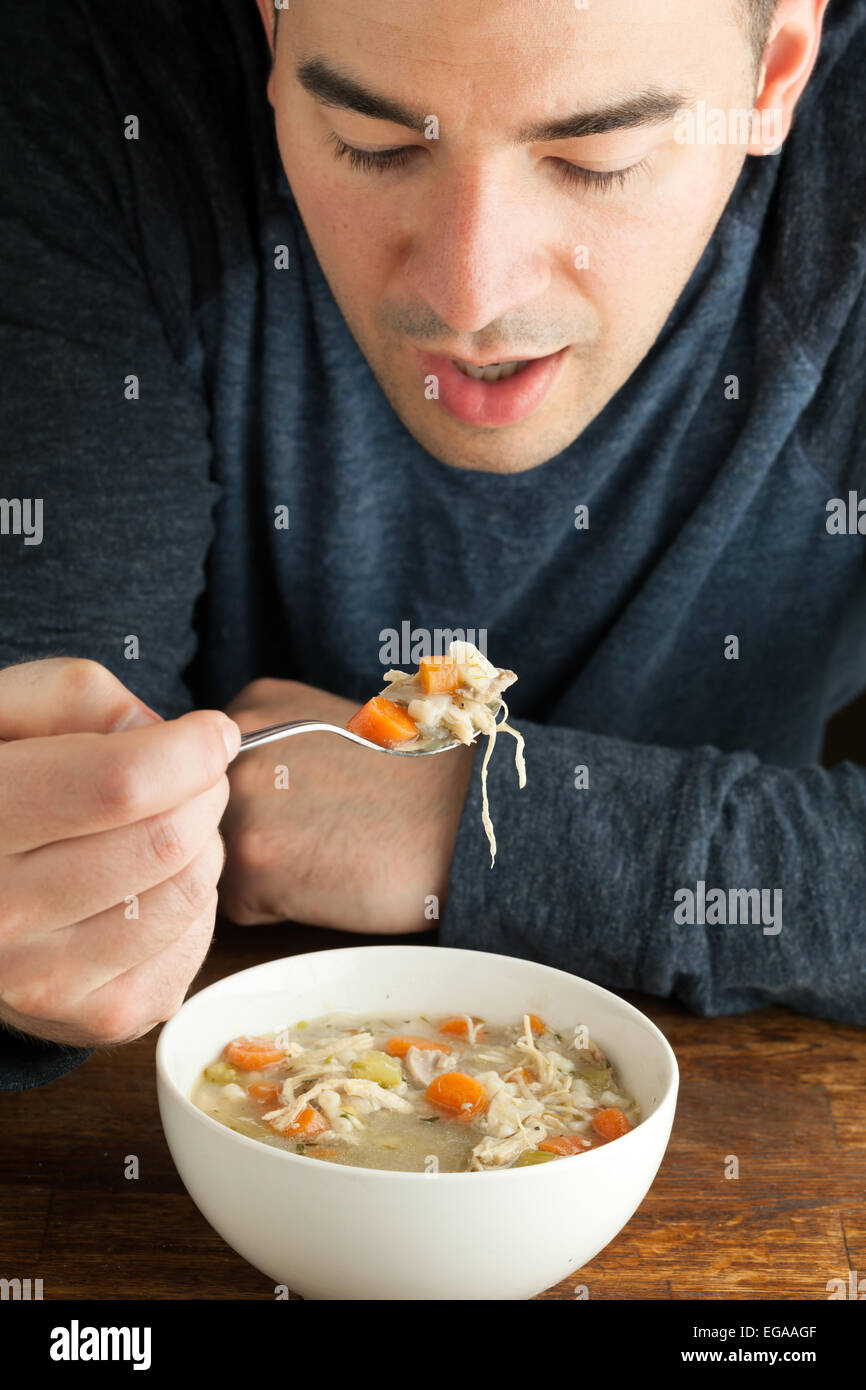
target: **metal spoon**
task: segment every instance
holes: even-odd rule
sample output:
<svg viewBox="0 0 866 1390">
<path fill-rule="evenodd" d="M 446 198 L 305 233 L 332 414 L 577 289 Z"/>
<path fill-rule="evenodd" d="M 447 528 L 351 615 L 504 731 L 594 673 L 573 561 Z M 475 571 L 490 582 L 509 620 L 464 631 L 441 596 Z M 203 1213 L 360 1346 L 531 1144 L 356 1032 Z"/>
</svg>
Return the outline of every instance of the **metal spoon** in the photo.
<svg viewBox="0 0 866 1390">
<path fill-rule="evenodd" d="M 316 720 L 297 720 L 251 732 L 242 736 L 239 752 L 301 733 L 322 731 L 332 733 L 379 752 L 399 756 L 418 757 L 441 753 L 462 745 L 459 740 L 446 741 L 431 747 L 423 747 L 416 750 L 398 745 L 392 748 L 387 748 L 366 739 L 343 727 Z"/>
</svg>

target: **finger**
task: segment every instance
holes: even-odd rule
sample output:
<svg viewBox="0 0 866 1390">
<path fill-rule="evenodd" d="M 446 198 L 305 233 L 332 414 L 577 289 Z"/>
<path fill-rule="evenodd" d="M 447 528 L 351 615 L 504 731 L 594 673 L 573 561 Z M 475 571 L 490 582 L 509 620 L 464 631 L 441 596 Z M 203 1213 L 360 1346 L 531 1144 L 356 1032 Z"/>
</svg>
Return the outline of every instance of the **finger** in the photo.
<svg viewBox="0 0 866 1390">
<path fill-rule="evenodd" d="M 80 837 L 131 824 L 182 804 L 218 782 L 239 745 L 240 730 L 220 711 L 197 711 L 167 722 L 107 735 L 81 733 L 20 740 L 0 746 L 0 843 L 7 854 L 20 853 L 61 840 Z"/>
<path fill-rule="evenodd" d="M 228 779 L 224 776 L 216 785 L 182 805 L 122 828 L 62 841 L 29 852 L 8 863 L 4 879 L 4 894 L 8 902 L 19 905 L 5 925 L 0 921 L 0 940 L 8 940 L 12 932 L 24 941 L 50 934 L 140 895 L 184 871 L 215 832 L 229 797 Z"/>
<path fill-rule="evenodd" d="M 127 903 L 122 902 L 84 920 L 54 932 L 24 946 L 4 952 L 3 977 L 3 1003 L 24 1018 L 49 1022 L 72 1018 L 81 1012 L 82 1001 L 114 980 L 165 951 L 188 932 L 190 924 L 215 911 L 217 882 L 223 865 L 223 846 L 219 833 L 214 830 L 196 856 L 178 874 Z"/>
<path fill-rule="evenodd" d="M 58 1019 L 27 1016 L 4 1006 L 3 1015 L 9 1023 L 29 1034 L 52 1041 L 86 1047 L 116 1045 L 140 1037 L 179 1009 L 190 982 L 200 967 L 212 938 L 217 898 L 214 892 L 212 903 L 192 922 L 187 924 L 179 936 L 156 955 L 134 966 L 82 1000 L 73 1019 L 67 1018 L 62 1010 Z"/>
<path fill-rule="evenodd" d="M 172 1017 L 184 1002 L 190 984 L 200 969 L 209 949 L 213 935 L 216 905 L 215 900 L 213 906 L 190 926 L 184 934 L 157 955 L 139 965 L 87 998 L 87 1015 L 91 1029 L 96 1027 L 96 1036 L 107 1036 L 111 1042 L 128 1041 L 143 1035 L 158 1023 Z M 123 1033 L 124 1021 L 129 1018 L 130 1000 L 135 1008 L 135 1016 L 147 1021 L 137 1024 L 133 1032 Z"/>
<path fill-rule="evenodd" d="M 0 739 L 8 740 L 77 732 L 106 733 L 160 721 L 160 716 L 137 698 L 105 667 L 92 660 L 62 657 L 23 663 L 0 670 Z"/>
</svg>

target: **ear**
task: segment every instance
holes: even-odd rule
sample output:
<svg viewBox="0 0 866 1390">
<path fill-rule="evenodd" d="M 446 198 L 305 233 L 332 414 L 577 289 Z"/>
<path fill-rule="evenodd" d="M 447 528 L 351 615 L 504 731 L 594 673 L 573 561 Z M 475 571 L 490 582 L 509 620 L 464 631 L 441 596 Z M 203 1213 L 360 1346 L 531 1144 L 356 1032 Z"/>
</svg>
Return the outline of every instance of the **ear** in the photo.
<svg viewBox="0 0 866 1390">
<path fill-rule="evenodd" d="M 274 52 L 275 22 L 276 17 L 274 0 L 256 0 L 256 4 L 259 11 L 271 51 L 272 57 Z"/>
<path fill-rule="evenodd" d="M 779 0 L 763 55 L 755 107 L 760 119 L 753 122 L 753 137 L 747 148 L 747 154 L 759 156 L 775 153 L 782 145 L 790 132 L 796 106 L 810 78 L 818 56 L 824 15 L 829 0 Z"/>
<path fill-rule="evenodd" d="M 274 73 L 275 51 L 276 25 L 275 0 L 255 0 L 264 27 L 271 54 L 271 69 L 266 90 L 267 97 L 272 107 L 274 106 Z"/>
</svg>

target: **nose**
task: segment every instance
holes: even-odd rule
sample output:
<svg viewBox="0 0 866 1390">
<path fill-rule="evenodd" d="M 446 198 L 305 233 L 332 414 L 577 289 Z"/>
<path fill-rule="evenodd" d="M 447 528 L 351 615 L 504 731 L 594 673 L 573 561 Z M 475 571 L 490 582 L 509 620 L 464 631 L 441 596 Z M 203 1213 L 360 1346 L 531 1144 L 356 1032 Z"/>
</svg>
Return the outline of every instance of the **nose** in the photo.
<svg viewBox="0 0 866 1390">
<path fill-rule="evenodd" d="M 549 286 L 552 268 L 545 248 L 542 211 L 498 164 L 485 167 L 476 161 L 470 166 L 443 171 L 431 199 L 429 186 L 419 211 L 424 225 L 414 243 L 407 267 L 410 286 L 454 332 L 469 334 L 479 332 L 498 318 L 542 295 Z"/>
</svg>

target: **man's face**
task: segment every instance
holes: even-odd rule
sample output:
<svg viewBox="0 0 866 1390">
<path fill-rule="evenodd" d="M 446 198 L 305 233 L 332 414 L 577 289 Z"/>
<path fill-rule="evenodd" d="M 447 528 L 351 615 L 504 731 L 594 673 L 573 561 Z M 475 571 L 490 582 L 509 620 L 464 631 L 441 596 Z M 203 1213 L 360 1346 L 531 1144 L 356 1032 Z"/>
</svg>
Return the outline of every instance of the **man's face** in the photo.
<svg viewBox="0 0 866 1390">
<path fill-rule="evenodd" d="M 284 168 L 315 252 L 350 329 L 396 414 L 429 454 L 454 467 L 513 473 L 539 465 L 568 447 L 622 387 L 652 346 L 715 229 L 744 161 L 745 145 L 682 142 L 680 109 L 699 100 L 721 110 L 751 108 L 755 95 L 753 53 L 730 0 L 593 0 L 584 10 L 570 0 L 435 0 L 294 0 L 280 18 L 270 93 Z M 456 359 L 476 367 L 532 359 L 534 364 L 499 381 L 474 380 L 454 365 Z M 641 109 L 620 126 L 615 109 L 642 100 Z M 376 104 L 357 110 L 361 90 Z"/>
</svg>

